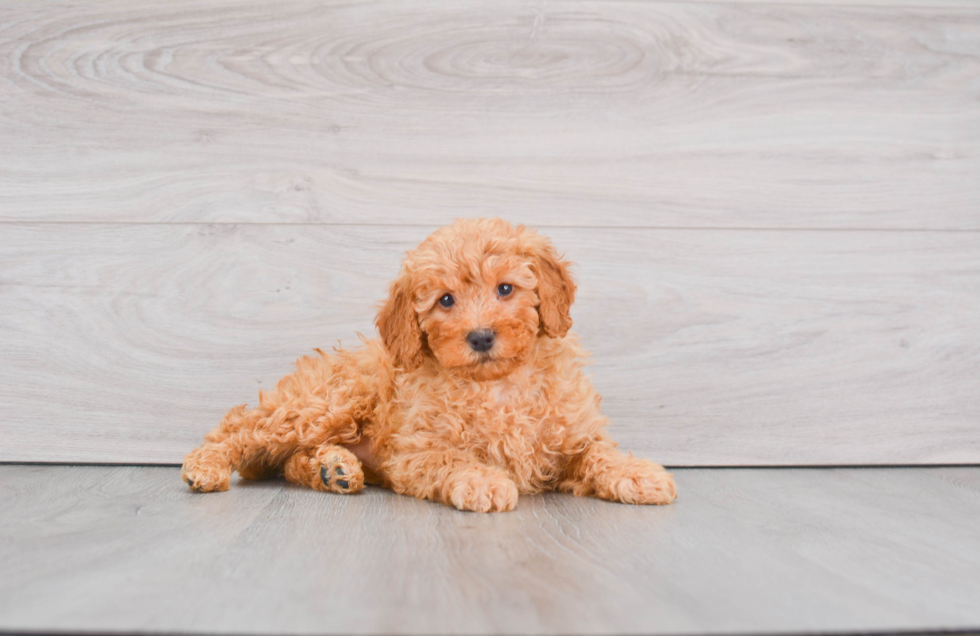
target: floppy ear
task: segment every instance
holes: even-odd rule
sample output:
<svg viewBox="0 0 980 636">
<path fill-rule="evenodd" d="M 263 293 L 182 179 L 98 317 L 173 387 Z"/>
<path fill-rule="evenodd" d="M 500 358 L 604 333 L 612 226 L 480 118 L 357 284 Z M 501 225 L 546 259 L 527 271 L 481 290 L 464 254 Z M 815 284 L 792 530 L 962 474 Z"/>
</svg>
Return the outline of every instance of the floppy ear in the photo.
<svg viewBox="0 0 980 636">
<path fill-rule="evenodd" d="M 389 298 L 377 315 L 375 322 L 387 350 L 394 358 L 396 365 L 412 371 L 423 363 L 422 342 L 422 333 L 412 301 L 407 278 L 403 276 L 394 282 L 390 287 Z"/>
<path fill-rule="evenodd" d="M 569 262 L 562 261 L 552 245 L 542 237 L 535 237 L 540 238 L 531 248 L 538 280 L 539 312 L 542 328 L 547 335 L 554 338 L 564 337 L 572 325 L 570 308 L 574 301 L 576 286 L 569 272 Z"/>
</svg>

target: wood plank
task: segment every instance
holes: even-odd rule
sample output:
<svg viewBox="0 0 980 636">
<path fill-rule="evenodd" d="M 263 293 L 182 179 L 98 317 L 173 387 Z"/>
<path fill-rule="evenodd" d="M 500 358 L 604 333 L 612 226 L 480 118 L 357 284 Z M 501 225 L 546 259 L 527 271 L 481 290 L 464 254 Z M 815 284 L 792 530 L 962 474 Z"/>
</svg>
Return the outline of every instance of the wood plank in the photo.
<svg viewBox="0 0 980 636">
<path fill-rule="evenodd" d="M 970 9 L 977 8 L 976 0 L 937 0 L 933 2 L 928 0 L 781 0 L 724 0 L 724 4 L 765 6 L 778 5 L 793 5 L 831 7 L 838 7 L 846 9 L 867 7 L 932 9 L 939 8 L 961 8 Z M 682 0 L 699 4 L 714 4 L 717 0 Z"/>
<path fill-rule="evenodd" d="M 671 465 L 980 463 L 980 328 L 980 233 L 915 232 L 554 229 L 547 232 L 577 265 L 580 293 L 574 310 L 575 329 L 594 355 L 593 376 L 624 447 Z M 317 346 L 356 345 L 357 330 L 373 336 L 372 319 L 405 250 L 413 247 L 433 228 L 221 225 L 20 224 L 7 226 L 0 253 L 0 461 L 32 461 L 178 463 L 230 406 L 255 400 L 258 388 L 271 388 L 296 358 Z"/>
<path fill-rule="evenodd" d="M 514 212 L 532 224 L 553 226 L 980 229 L 980 8 L 852 8 L 772 4 L 592 2 L 412 2 L 132 2 L 0 4 L 0 220 L 41 221 L 392 223 L 443 224 L 456 216 Z"/>
<path fill-rule="evenodd" d="M 372 488 L 353 496 L 327 495 L 273 481 L 234 486 L 227 494 L 197 495 L 188 491 L 173 468 L 0 466 L 0 629 L 83 632 L 350 634 L 605 633 L 688 634 L 878 632 L 980 628 L 980 543 L 975 522 L 980 510 L 980 468 L 677 470 L 681 499 L 670 507 L 633 507 L 562 495 L 524 497 L 515 512 L 492 515 L 465 513 Z"/>
</svg>

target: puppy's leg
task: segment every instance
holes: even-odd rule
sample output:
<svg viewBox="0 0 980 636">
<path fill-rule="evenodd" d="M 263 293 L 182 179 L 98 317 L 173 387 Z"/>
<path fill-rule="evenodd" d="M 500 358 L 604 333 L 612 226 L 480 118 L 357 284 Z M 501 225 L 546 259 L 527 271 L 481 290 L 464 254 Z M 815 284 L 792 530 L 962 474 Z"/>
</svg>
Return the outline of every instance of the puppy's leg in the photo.
<svg viewBox="0 0 980 636">
<path fill-rule="evenodd" d="M 458 451 L 430 450 L 396 455 L 383 467 L 383 472 L 396 492 L 452 505 L 461 510 L 480 512 L 511 511 L 517 506 L 518 488 L 504 470 L 483 464 L 476 459 Z"/>
<path fill-rule="evenodd" d="M 229 454 L 224 445 L 213 443 L 207 443 L 185 455 L 180 478 L 187 483 L 189 487 L 200 492 L 211 492 L 228 490 L 233 469 Z"/>
<path fill-rule="evenodd" d="M 609 500 L 632 504 L 669 504 L 676 499 L 676 488 L 672 475 L 656 463 L 619 452 L 611 441 L 600 440 L 591 444 L 581 453 L 571 460 L 558 486 L 559 490 L 572 493 L 578 496 L 594 496 Z"/>
<path fill-rule="evenodd" d="M 231 473 L 239 469 L 245 478 L 256 478 L 266 476 L 276 470 L 274 456 L 288 454 L 292 449 L 284 446 L 282 437 L 274 438 L 270 444 L 270 433 L 265 425 L 266 415 L 259 409 L 248 410 L 243 404 L 228 411 L 220 424 L 205 437 L 206 443 L 188 454 L 184 459 L 181 477 L 192 489 L 202 492 L 211 492 L 229 490 Z"/>
<path fill-rule="evenodd" d="M 228 490 L 232 471 L 238 470 L 245 478 L 270 476 L 283 468 L 283 462 L 300 448 L 313 448 L 329 444 L 356 443 L 360 437 L 360 421 L 370 416 L 377 398 L 376 352 L 370 348 L 354 353 L 342 352 L 335 356 L 304 357 L 297 361 L 297 372 L 282 378 L 274 391 L 260 392 L 260 406 L 251 410 L 243 405 L 229 410 L 220 424 L 205 437 L 206 443 L 186 456 L 181 476 L 193 489 L 205 492 Z"/>
<path fill-rule="evenodd" d="M 287 459 L 283 468 L 285 478 L 290 482 L 318 490 L 339 493 L 354 493 L 364 488 L 364 476 L 361 463 L 351 451 L 337 445 L 327 445 L 318 447 L 298 450 Z"/>
</svg>

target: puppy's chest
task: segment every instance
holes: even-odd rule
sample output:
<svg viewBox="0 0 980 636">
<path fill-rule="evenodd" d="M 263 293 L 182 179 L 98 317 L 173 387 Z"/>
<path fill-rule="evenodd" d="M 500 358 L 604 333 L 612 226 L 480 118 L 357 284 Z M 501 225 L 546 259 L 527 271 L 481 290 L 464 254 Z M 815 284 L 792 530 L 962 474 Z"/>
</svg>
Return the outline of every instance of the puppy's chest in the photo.
<svg viewBox="0 0 980 636">
<path fill-rule="evenodd" d="M 458 402 L 452 409 L 460 425 L 456 433 L 459 445 L 466 450 L 475 454 L 488 463 L 509 468 L 520 481 L 534 481 L 532 474 L 550 473 L 556 470 L 565 436 L 566 422 L 556 396 L 543 383 L 531 381 L 519 382 L 501 381 L 487 384 Z"/>
<path fill-rule="evenodd" d="M 436 453 L 452 449 L 471 454 L 481 462 L 506 469 L 523 492 L 534 492 L 544 488 L 559 475 L 564 465 L 566 441 L 576 428 L 570 414 L 583 412 L 582 404 L 568 388 L 577 386 L 550 373 L 534 371 L 492 382 L 461 384 L 433 378 L 416 377 L 397 388 L 395 428 L 390 443 L 395 454 L 401 446 L 413 448 L 428 444 Z"/>
</svg>

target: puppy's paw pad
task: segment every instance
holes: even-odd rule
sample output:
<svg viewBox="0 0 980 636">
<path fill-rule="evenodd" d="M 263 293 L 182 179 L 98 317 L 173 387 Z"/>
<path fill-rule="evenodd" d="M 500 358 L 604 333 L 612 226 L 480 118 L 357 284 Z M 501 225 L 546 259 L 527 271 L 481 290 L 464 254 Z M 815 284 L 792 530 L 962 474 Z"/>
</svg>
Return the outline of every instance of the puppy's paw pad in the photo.
<svg viewBox="0 0 980 636">
<path fill-rule="evenodd" d="M 344 453 L 331 453 L 324 458 L 319 459 L 320 463 L 319 480 L 322 485 L 320 489 L 345 494 L 356 492 L 363 488 L 363 473 L 359 461 L 353 454 L 345 451 Z"/>
</svg>

